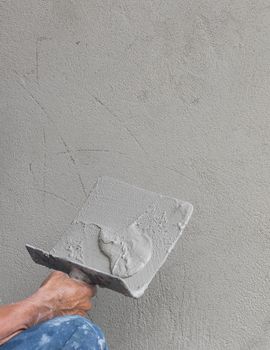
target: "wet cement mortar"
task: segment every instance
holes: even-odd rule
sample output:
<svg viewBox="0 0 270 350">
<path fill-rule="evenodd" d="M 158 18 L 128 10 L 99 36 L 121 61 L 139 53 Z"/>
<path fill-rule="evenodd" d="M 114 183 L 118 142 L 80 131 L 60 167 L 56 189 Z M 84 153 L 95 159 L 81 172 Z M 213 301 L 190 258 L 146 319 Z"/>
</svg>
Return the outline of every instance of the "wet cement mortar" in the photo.
<svg viewBox="0 0 270 350">
<path fill-rule="evenodd" d="M 267 350 L 270 345 L 270 295 L 269 184 L 270 162 L 269 134 L 270 82 L 270 13 L 268 1 L 186 1 L 52 1 L 17 0 L 1 2 L 1 57 L 0 80 L 1 87 L 0 188 L 1 211 L 0 236 L 0 298 L 2 303 L 12 302 L 30 294 L 47 274 L 47 269 L 33 264 L 24 247 L 26 242 L 48 249 L 52 247 L 80 208 L 99 175 L 109 175 L 144 188 L 186 200 L 194 204 L 194 213 L 189 225 L 172 253 L 141 299 L 135 301 L 108 290 L 99 290 L 91 318 L 103 328 L 112 350 L 178 349 L 185 350 Z"/>
</svg>

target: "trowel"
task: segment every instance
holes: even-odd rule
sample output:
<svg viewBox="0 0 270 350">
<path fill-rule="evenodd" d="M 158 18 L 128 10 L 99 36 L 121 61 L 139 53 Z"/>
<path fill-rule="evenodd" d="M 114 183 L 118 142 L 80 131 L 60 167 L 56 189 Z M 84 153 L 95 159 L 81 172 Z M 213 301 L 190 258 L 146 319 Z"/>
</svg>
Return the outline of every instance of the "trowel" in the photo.
<svg viewBox="0 0 270 350">
<path fill-rule="evenodd" d="M 149 191 L 123 182 L 110 177 L 99 177 L 89 196 L 75 218 L 68 227 L 63 235 L 53 248 L 48 252 L 30 245 L 25 245 L 34 262 L 52 269 L 62 271 L 73 277 L 91 284 L 96 284 L 135 298 L 142 296 L 153 278 L 165 261 L 181 235 L 191 216 L 193 208 L 190 203 L 174 198 Z"/>
</svg>

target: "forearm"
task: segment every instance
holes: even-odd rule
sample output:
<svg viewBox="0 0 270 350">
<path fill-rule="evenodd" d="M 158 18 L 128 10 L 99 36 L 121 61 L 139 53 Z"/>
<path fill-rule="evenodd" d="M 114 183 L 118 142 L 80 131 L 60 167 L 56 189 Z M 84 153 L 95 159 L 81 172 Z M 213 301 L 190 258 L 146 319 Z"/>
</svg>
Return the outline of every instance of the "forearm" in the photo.
<svg viewBox="0 0 270 350">
<path fill-rule="evenodd" d="M 6 305 L 0 306 L 0 345 L 4 344 L 7 341 L 22 331 L 33 326 L 38 323 L 49 319 L 53 317 L 53 311 L 48 304 L 42 302 L 42 297 L 39 292 L 37 292 L 28 298 L 13 304 Z"/>
</svg>

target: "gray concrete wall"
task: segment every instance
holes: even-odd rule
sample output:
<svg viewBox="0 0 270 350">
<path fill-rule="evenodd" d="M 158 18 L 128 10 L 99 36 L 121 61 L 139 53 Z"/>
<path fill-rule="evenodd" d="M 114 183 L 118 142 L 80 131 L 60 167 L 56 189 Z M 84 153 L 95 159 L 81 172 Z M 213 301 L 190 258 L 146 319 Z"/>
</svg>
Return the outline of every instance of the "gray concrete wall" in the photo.
<svg viewBox="0 0 270 350">
<path fill-rule="evenodd" d="M 141 1 L 1 0 L 1 77 L 0 198 L 1 202 L 0 299 L 6 303 L 24 297 L 33 291 L 47 274 L 46 269 L 33 264 L 24 247 L 26 242 L 49 248 L 55 243 L 82 204 L 98 175 L 109 175 L 140 186 L 191 201 L 195 208 L 192 220 L 184 235 L 143 298 L 136 301 L 107 290 L 99 290 L 91 317 L 104 329 L 112 350 L 161 350 L 165 349 L 198 350 L 265 350 L 270 348 L 270 248 L 269 215 L 270 134 L 269 125 L 270 91 L 270 1 L 221 0 Z"/>
</svg>

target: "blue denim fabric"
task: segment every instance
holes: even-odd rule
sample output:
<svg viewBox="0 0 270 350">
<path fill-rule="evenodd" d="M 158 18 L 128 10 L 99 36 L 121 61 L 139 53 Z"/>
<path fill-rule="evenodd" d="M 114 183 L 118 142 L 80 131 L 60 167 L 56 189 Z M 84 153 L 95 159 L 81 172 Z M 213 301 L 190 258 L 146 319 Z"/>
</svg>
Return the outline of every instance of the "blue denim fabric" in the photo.
<svg viewBox="0 0 270 350">
<path fill-rule="evenodd" d="M 0 347 L 1 350 L 62 350 L 60 349 L 69 350 L 74 350 L 78 349 L 83 350 L 109 350 L 103 334 L 99 327 L 98 327 L 89 320 L 79 316 L 65 316 L 63 317 L 58 317 L 43 323 L 37 325 L 24 331 L 16 336 Z"/>
</svg>

